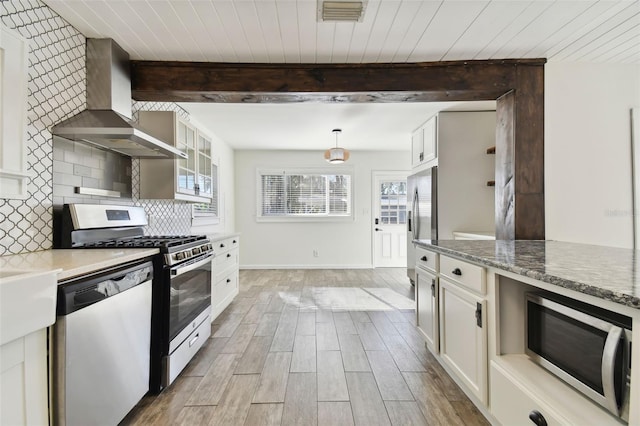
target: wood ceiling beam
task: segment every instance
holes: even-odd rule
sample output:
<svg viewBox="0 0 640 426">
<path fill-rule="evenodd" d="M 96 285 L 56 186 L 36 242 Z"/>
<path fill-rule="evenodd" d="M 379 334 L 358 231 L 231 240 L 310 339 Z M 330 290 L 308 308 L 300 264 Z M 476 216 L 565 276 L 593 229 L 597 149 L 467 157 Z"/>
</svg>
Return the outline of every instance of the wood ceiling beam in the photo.
<svg viewBox="0 0 640 426">
<path fill-rule="evenodd" d="M 496 239 L 545 239 L 544 172 L 544 59 L 513 59 L 508 60 L 457 61 L 402 64 L 249 64 L 137 61 L 131 61 L 132 98 L 141 101 L 206 102 L 236 103 L 357 102 L 416 102 L 497 100 L 495 188 Z"/>
<path fill-rule="evenodd" d="M 400 102 L 494 100 L 515 87 L 516 69 L 520 66 L 535 66 L 543 64 L 545 60 L 533 59 L 484 61 L 460 61 L 395 64 L 248 64 L 136 61 L 131 61 L 132 94 L 134 99 L 144 101 L 215 102 Z"/>
</svg>

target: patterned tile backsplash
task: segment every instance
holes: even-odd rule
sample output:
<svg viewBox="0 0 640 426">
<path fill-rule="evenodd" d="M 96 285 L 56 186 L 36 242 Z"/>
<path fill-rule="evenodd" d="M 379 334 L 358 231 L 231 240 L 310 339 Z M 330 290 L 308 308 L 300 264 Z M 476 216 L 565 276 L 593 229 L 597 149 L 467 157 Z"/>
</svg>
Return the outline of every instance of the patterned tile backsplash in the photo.
<svg viewBox="0 0 640 426">
<path fill-rule="evenodd" d="M 148 234 L 189 234 L 191 225 L 191 204 L 169 200 L 139 200 L 139 161 L 107 152 L 79 143 L 52 137 L 50 130 L 53 125 L 82 111 L 86 103 L 85 37 L 39 0 L 2 0 L 0 4 L 0 21 L 7 27 L 13 29 L 29 40 L 28 125 L 27 131 L 28 169 L 32 174 L 28 187 L 29 198 L 25 200 L 12 200 L 0 199 L 0 256 L 48 249 L 52 248 L 52 209 L 64 203 L 89 203 L 138 205 L 144 207 L 149 219 Z M 138 110 L 174 110 L 187 119 L 187 112 L 174 103 L 133 101 L 132 105 L 135 121 Z M 123 198 L 112 198 L 74 194 L 75 186 L 84 186 L 121 191 Z"/>
</svg>

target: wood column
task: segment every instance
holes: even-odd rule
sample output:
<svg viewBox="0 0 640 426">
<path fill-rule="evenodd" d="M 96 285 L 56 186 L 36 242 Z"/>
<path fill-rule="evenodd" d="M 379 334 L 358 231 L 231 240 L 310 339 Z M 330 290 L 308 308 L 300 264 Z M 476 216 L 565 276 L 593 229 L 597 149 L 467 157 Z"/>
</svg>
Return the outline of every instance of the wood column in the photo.
<svg viewBox="0 0 640 426">
<path fill-rule="evenodd" d="M 521 66 L 516 71 L 516 84 L 514 90 L 497 99 L 496 158 L 496 238 L 509 240 L 518 239 L 545 239 L 544 182 L 544 68 Z"/>
</svg>

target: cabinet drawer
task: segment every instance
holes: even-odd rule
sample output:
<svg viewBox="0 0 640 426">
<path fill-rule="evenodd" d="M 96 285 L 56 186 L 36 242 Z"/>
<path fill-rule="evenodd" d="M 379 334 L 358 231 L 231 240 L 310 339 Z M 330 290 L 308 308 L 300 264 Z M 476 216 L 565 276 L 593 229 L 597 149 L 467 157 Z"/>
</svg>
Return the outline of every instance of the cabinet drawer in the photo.
<svg viewBox="0 0 640 426">
<path fill-rule="evenodd" d="M 215 258 L 215 264 L 214 269 L 216 277 L 216 281 L 219 279 L 223 278 L 223 275 L 228 274 L 228 270 L 231 268 L 237 269 L 238 259 L 238 248 L 233 249 L 222 253 L 217 254 Z"/>
<path fill-rule="evenodd" d="M 439 255 L 433 252 L 427 250 L 421 247 L 417 246 L 416 249 L 416 266 L 433 272 L 437 274 L 438 268 L 438 259 Z"/>
<path fill-rule="evenodd" d="M 544 418 L 549 426 L 564 424 L 550 413 L 548 408 L 543 406 L 523 388 L 514 382 L 492 361 L 490 375 L 490 390 L 491 412 L 502 425 L 516 426 L 520 425 L 529 426 L 534 423 L 529 419 L 529 414 L 534 410 L 539 412 Z"/>
<path fill-rule="evenodd" d="M 237 289 L 238 285 L 238 272 L 234 270 L 230 272 L 230 273 L 219 279 L 214 287 L 214 293 L 211 297 L 215 300 L 221 300 L 225 299 L 228 295 L 232 293 Z"/>
<path fill-rule="evenodd" d="M 479 294 L 486 294 L 486 282 L 485 269 L 479 266 L 470 264 L 462 261 L 445 256 L 440 256 L 440 274 L 457 283 Z"/>
<path fill-rule="evenodd" d="M 236 235 L 236 237 L 231 237 L 216 241 L 212 243 L 216 255 L 238 247 L 239 245 L 239 239 Z"/>
</svg>

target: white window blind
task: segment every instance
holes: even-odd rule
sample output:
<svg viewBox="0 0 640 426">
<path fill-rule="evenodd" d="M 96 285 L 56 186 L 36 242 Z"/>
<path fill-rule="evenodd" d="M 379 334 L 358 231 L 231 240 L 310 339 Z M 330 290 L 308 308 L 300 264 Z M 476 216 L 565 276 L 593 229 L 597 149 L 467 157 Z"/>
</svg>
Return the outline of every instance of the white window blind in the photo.
<svg viewBox="0 0 640 426">
<path fill-rule="evenodd" d="M 277 172 L 259 171 L 259 217 L 338 217 L 351 216 L 351 176 L 346 174 L 311 173 L 305 172 L 283 171 Z"/>
</svg>

